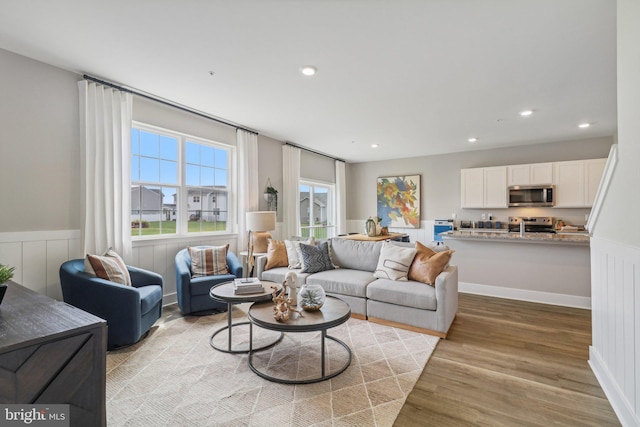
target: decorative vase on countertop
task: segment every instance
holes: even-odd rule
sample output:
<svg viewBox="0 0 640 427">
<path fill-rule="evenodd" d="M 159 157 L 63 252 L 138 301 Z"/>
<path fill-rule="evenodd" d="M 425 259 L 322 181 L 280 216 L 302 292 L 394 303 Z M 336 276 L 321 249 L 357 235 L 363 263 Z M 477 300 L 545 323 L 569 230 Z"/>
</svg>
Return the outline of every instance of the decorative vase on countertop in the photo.
<svg viewBox="0 0 640 427">
<path fill-rule="evenodd" d="M 320 310 L 324 303 L 326 298 L 325 290 L 320 285 L 306 284 L 302 286 L 298 295 L 298 301 L 299 305 L 303 310 L 308 311 L 315 311 Z"/>
<path fill-rule="evenodd" d="M 376 236 L 376 222 L 371 218 L 370 218 L 366 221 L 365 228 L 366 233 L 369 237 L 373 237 Z"/>
</svg>

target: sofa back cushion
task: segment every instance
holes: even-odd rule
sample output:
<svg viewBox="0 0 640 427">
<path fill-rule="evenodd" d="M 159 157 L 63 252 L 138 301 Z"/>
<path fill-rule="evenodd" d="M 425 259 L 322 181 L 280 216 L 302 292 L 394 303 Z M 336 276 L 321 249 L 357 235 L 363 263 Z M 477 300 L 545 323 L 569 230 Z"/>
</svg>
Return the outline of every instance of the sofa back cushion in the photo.
<svg viewBox="0 0 640 427">
<path fill-rule="evenodd" d="M 380 242 L 359 241 L 337 238 L 331 238 L 331 260 L 336 266 L 342 268 L 359 270 L 373 272 L 376 268 L 382 246 Z"/>
</svg>

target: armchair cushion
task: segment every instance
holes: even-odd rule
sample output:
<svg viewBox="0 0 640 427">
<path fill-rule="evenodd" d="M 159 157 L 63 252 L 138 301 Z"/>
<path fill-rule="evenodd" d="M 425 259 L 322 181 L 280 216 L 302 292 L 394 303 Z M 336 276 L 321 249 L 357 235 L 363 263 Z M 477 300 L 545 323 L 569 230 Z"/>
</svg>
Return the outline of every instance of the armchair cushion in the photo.
<svg viewBox="0 0 640 427">
<path fill-rule="evenodd" d="M 103 256 L 97 255 L 87 254 L 87 258 L 96 276 L 102 279 L 128 286 L 132 285 L 131 279 L 126 265 L 123 260 L 115 251 L 110 248 Z"/>
<path fill-rule="evenodd" d="M 188 248 L 189 255 L 191 259 L 191 269 L 192 277 L 197 277 L 219 275 L 228 274 L 229 272 L 227 264 L 227 253 L 229 246 L 228 244 L 224 246 L 215 246 L 193 247 Z"/>
</svg>

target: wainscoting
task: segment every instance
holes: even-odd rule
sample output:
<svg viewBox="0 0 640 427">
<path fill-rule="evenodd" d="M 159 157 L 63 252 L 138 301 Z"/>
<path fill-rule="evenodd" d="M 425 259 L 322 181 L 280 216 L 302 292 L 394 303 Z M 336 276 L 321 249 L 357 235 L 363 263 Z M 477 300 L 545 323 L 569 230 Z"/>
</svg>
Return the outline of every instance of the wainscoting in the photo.
<svg viewBox="0 0 640 427">
<path fill-rule="evenodd" d="M 617 243 L 599 238 L 591 238 L 592 291 L 592 342 L 589 362 L 611 404 L 623 425 L 640 425 L 640 248 Z"/>
</svg>

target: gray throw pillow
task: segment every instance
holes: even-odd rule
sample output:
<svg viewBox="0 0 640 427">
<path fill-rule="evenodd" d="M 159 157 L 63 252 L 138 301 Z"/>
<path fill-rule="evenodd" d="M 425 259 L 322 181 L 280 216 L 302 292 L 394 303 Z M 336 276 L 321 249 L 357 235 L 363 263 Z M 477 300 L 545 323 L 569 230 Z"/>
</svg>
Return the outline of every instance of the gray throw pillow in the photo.
<svg viewBox="0 0 640 427">
<path fill-rule="evenodd" d="M 317 246 L 308 245 L 303 243 L 300 244 L 300 249 L 302 257 L 301 261 L 302 267 L 302 273 L 314 273 L 334 269 L 334 268 L 329 255 L 329 249 L 327 241 Z"/>
</svg>

